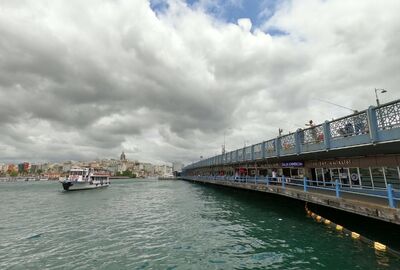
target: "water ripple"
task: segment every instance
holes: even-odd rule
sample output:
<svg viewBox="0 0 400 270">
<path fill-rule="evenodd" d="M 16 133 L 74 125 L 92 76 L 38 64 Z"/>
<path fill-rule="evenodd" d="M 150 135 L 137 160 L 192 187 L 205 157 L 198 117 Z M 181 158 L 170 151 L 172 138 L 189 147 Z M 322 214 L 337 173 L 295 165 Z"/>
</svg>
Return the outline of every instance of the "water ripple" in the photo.
<svg viewBox="0 0 400 270">
<path fill-rule="evenodd" d="M 393 258 L 375 254 L 370 248 L 341 237 L 304 217 L 303 209 L 296 210 L 296 205 L 282 205 L 264 197 L 255 198 L 245 193 L 227 191 L 183 182 L 170 181 L 116 180 L 109 189 L 69 193 L 61 192 L 58 183 L 7 183 L 7 189 L 0 189 L 0 215 L 3 219 L 0 229 L 0 269 L 340 269 L 395 269 L 400 263 Z M 331 254 L 342 254 L 337 257 Z"/>
</svg>

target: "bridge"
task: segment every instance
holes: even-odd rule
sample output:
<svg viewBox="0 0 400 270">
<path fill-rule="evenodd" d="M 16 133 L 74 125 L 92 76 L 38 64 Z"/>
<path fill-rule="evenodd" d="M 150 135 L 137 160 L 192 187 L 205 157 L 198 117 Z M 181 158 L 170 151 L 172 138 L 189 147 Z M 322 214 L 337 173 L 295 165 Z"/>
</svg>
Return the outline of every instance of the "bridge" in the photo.
<svg viewBox="0 0 400 270">
<path fill-rule="evenodd" d="M 304 129 L 219 155 L 204 159 L 183 168 L 182 178 L 191 181 L 259 191 L 281 195 L 370 217 L 393 223 L 400 224 L 400 210 L 397 205 L 400 200 L 400 99 L 376 107 L 372 106 L 365 110 L 353 114 Z"/>
</svg>

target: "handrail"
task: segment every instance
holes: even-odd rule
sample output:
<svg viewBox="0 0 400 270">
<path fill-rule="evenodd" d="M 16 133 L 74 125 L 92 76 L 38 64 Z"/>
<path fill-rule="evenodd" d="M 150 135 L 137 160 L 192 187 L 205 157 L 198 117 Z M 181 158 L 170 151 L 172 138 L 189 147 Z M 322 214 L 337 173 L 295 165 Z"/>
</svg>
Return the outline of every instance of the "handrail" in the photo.
<svg viewBox="0 0 400 270">
<path fill-rule="evenodd" d="M 309 180 L 306 178 L 301 179 L 295 178 L 286 178 L 285 176 L 273 177 L 265 176 L 267 177 L 247 176 L 202 176 L 185 176 L 184 179 L 196 181 L 202 180 L 223 181 L 227 181 L 240 182 L 246 184 L 263 184 L 276 186 L 280 186 L 285 189 L 288 186 L 293 186 L 302 187 L 306 193 L 309 189 L 318 190 L 328 190 L 336 193 L 335 197 L 340 198 L 342 193 L 354 194 L 367 197 L 379 198 L 388 200 L 389 207 L 396 208 L 396 202 L 400 201 L 400 194 L 398 190 L 392 188 L 391 184 L 388 184 L 388 188 L 381 188 L 368 190 L 363 188 L 353 188 L 351 187 L 343 188 L 343 184 L 337 180 L 334 182 L 324 182 L 332 187 L 309 185 L 309 183 L 315 183 L 318 181 Z M 382 194 L 376 194 L 378 190 Z M 366 192 L 360 192 L 361 190 Z M 399 196 L 396 196 L 397 193 Z"/>
<path fill-rule="evenodd" d="M 386 120 L 381 112 L 383 108 L 389 107 L 400 102 L 400 99 L 392 101 L 376 107 L 371 106 L 368 110 L 359 111 L 359 112 L 347 115 L 318 125 L 280 136 L 269 140 L 263 141 L 247 147 L 236 149 L 227 153 L 235 153 L 235 157 L 231 158 L 229 163 L 225 160 L 222 162 L 215 158 L 221 156 L 219 155 L 207 158 L 192 164 L 185 167 L 184 170 L 206 166 L 229 164 L 249 160 L 244 152 L 246 148 L 261 144 L 263 145 L 262 153 L 268 153 L 268 157 L 274 157 L 278 156 L 281 150 L 286 151 L 281 144 L 281 140 L 289 136 L 293 136 L 296 138 L 297 134 L 308 132 L 311 130 L 320 129 L 323 127 L 323 134 L 313 142 L 308 142 L 305 144 L 325 143 L 324 149 L 316 149 L 319 150 L 329 150 L 331 142 L 340 138 L 349 137 L 362 136 L 370 133 L 370 139 L 366 140 L 364 136 L 364 143 L 357 143 L 353 142 L 353 145 L 357 145 L 379 141 L 384 139 L 375 137 L 376 132 L 382 131 L 381 125 Z M 295 143 L 298 150 L 297 151 L 290 151 L 285 153 L 291 155 L 305 153 L 310 150 L 303 152 L 301 147 L 297 145 L 301 144 L 301 139 L 297 139 Z M 349 119 L 350 124 L 352 124 L 352 128 L 346 131 L 344 126 L 342 126 L 346 119 Z M 357 133 L 356 119 L 358 121 L 362 121 L 363 128 Z M 342 136 L 338 136 L 339 129 L 344 129 L 345 131 Z M 340 123 L 334 127 L 333 133 L 332 135 L 330 130 L 331 124 L 333 127 L 335 123 Z M 397 124 L 393 128 L 400 128 Z M 393 117 L 392 114 L 386 117 Z M 336 145 L 336 149 L 341 147 Z M 253 155 L 251 160 L 255 159 Z M 350 130 L 354 132 L 346 132 Z M 362 119 L 357 119 L 362 116 Z M 372 115 L 368 112 L 371 111 Z M 400 122 L 397 118 L 396 121 Z"/>
</svg>

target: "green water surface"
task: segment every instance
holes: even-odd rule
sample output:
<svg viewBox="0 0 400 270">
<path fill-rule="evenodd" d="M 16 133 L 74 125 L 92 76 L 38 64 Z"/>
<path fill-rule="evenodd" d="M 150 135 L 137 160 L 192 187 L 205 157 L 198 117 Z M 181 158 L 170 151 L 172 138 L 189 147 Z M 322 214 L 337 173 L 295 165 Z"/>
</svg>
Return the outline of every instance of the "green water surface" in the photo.
<svg viewBox="0 0 400 270">
<path fill-rule="evenodd" d="M 365 269 L 400 269 L 400 262 L 397 258 L 375 251 L 370 247 L 313 221 L 305 215 L 304 206 L 301 202 L 288 200 L 257 193 L 202 185 L 181 181 L 136 180 L 114 180 L 109 188 L 90 191 L 62 192 L 60 183 L 53 182 L 34 182 L 0 183 L 0 269 Z"/>
</svg>

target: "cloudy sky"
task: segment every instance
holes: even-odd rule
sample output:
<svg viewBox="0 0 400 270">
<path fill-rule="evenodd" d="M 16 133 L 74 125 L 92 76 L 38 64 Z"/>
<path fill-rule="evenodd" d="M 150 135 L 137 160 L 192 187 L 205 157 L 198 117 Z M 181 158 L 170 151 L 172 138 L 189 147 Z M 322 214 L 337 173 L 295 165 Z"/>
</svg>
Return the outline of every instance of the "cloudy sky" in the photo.
<svg viewBox="0 0 400 270">
<path fill-rule="evenodd" d="M 225 137 L 227 151 L 275 137 L 280 127 L 287 133 L 303 126 L 311 118 L 317 123 L 351 113 L 351 111 L 328 103 L 326 101 L 350 108 L 361 110 L 375 103 L 374 88 L 383 88 L 389 91 L 379 96 L 382 103 L 400 98 L 400 16 L 400 0 L 362 0 L 358 1 L 322 0 L 287 1 L 223 0 L 111 0 L 27 1 L 1 0 L 0 5 L 0 162 L 27 161 L 31 162 L 115 158 L 124 150 L 128 158 L 159 163 L 174 161 L 190 162 L 219 153 Z"/>
</svg>

